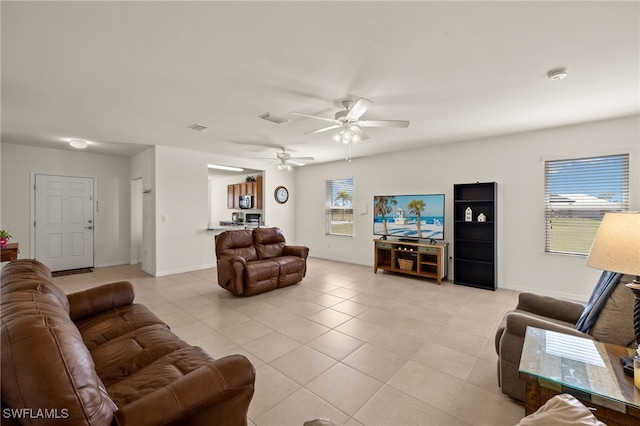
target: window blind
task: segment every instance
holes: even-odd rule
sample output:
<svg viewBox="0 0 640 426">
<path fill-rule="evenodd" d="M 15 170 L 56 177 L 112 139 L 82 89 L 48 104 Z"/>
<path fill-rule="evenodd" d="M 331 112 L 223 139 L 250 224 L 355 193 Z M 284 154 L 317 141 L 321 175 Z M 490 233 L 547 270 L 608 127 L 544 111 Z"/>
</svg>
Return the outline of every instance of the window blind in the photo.
<svg viewBox="0 0 640 426">
<path fill-rule="evenodd" d="M 353 177 L 326 181 L 325 199 L 326 201 L 326 234 L 335 235 L 342 235 L 353 236 L 353 194 L 354 190 Z"/>
<path fill-rule="evenodd" d="M 629 211 L 629 154 L 545 161 L 545 252 L 576 254 L 588 254 L 602 218 L 606 212 Z"/>
</svg>

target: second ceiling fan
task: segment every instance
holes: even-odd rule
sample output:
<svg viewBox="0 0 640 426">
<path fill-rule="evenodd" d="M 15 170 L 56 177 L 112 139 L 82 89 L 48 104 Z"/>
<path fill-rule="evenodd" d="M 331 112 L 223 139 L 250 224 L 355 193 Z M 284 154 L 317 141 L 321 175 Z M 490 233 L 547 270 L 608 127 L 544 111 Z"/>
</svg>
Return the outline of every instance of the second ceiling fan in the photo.
<svg viewBox="0 0 640 426">
<path fill-rule="evenodd" d="M 332 123 L 325 127 L 304 133 L 305 134 L 312 134 L 324 132 L 336 129 L 340 129 L 338 133 L 333 137 L 337 142 L 341 142 L 346 144 L 355 143 L 361 140 L 365 140 L 369 138 L 367 134 L 361 129 L 368 127 L 392 127 L 405 128 L 409 126 L 409 121 L 403 120 L 365 120 L 360 119 L 374 102 L 364 98 L 359 98 L 355 103 L 350 100 L 343 100 L 342 104 L 346 109 L 337 112 L 334 118 L 330 118 L 297 112 L 291 112 L 291 114 L 309 118 L 317 119 Z"/>
</svg>

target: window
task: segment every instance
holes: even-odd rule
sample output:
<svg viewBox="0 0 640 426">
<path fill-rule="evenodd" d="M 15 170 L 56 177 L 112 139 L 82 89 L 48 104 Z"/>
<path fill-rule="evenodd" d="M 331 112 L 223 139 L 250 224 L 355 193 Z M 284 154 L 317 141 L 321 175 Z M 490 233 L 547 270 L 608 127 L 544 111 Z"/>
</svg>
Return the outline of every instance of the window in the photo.
<svg viewBox="0 0 640 426">
<path fill-rule="evenodd" d="M 545 216 L 546 228 L 545 251 L 553 253 L 580 254 L 588 254 L 603 216 L 607 212 L 629 211 L 629 158 L 628 154 L 583 158 L 549 161 L 545 161 Z"/>
<path fill-rule="evenodd" d="M 326 181 L 326 234 L 337 235 L 353 236 L 353 178 L 344 178 L 342 179 L 330 180 Z"/>
</svg>

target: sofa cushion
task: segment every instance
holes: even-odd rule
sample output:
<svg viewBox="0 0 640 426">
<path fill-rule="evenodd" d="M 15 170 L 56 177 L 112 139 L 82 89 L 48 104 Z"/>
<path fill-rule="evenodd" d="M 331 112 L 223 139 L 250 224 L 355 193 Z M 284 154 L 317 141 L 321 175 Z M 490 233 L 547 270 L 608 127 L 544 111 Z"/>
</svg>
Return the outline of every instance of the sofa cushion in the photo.
<svg viewBox="0 0 640 426">
<path fill-rule="evenodd" d="M 245 285 L 244 296 L 250 296 L 277 288 L 278 283 L 279 267 L 278 263 L 272 260 L 256 260 L 258 261 L 247 262 L 245 268 Z"/>
<path fill-rule="evenodd" d="M 108 387 L 135 374 L 160 358 L 172 352 L 190 346 L 170 331 L 166 326 L 157 324 L 137 329 L 103 344 L 90 351 L 95 363 L 95 368 L 103 383 Z"/>
<path fill-rule="evenodd" d="M 253 233 L 257 254 L 259 259 L 269 259 L 282 256 L 286 241 L 284 235 L 280 229 L 275 227 L 273 228 L 258 228 L 254 229 Z"/>
<path fill-rule="evenodd" d="M 522 419 L 516 426 L 546 426 L 550 425 L 559 426 L 577 426 L 581 425 L 590 426 L 607 426 L 595 417 L 591 411 L 578 400 L 570 394 L 559 394 L 550 399 L 535 412 Z"/>
<path fill-rule="evenodd" d="M 51 282 L 52 280 L 52 274 L 49 268 L 42 263 L 34 259 L 19 259 L 11 262 L 2 269 L 0 273 L 0 278 L 3 284 L 9 277 L 14 275 L 33 274 L 33 278 L 40 279 Z"/>
<path fill-rule="evenodd" d="M 105 385 L 115 404 L 121 407 L 140 399 L 153 392 L 161 389 L 178 380 L 189 373 L 214 360 L 205 351 L 198 347 L 188 346 L 170 352 L 148 364 L 143 368 L 119 381 Z"/>
<path fill-rule="evenodd" d="M 635 334 L 633 326 L 634 298 L 632 290 L 628 288 L 625 284 L 633 280 L 633 276 L 628 275 L 624 275 L 603 307 L 595 323 L 587 333 L 592 336 L 598 341 L 625 346 L 629 346 L 635 342 Z"/>
<path fill-rule="evenodd" d="M 253 234 L 251 230 L 235 230 L 233 231 L 225 231 L 216 237 L 216 255 L 217 259 L 226 256 L 232 256 L 236 255 L 241 257 L 248 261 L 257 260 L 258 258 L 253 239 Z"/>
<path fill-rule="evenodd" d="M 49 282 L 40 278 L 35 274 L 13 274 L 2 281 L 2 286 L 0 294 L 4 295 L 10 293 L 23 292 L 21 291 L 28 290 L 35 291 L 44 294 L 50 294 L 54 296 L 60 306 L 68 313 L 70 309 L 68 300 L 66 295 L 61 289 Z"/>
<path fill-rule="evenodd" d="M 67 416 L 64 421 L 64 425 L 110 424 L 116 407 L 107 394 L 95 370 L 91 355 L 82 341 L 82 337 L 65 310 L 52 294 L 43 294 L 36 291 L 22 291 L 3 295 L 2 300 L 1 360 L 2 378 L 1 384 L 3 403 L 14 409 L 57 409 L 59 414 Z"/>
<path fill-rule="evenodd" d="M 270 259 L 272 261 L 278 263 L 280 270 L 278 280 L 278 288 L 294 284 L 301 281 L 304 277 L 305 265 L 305 260 L 299 257 L 293 256 L 284 256 Z"/>
<path fill-rule="evenodd" d="M 92 351 L 101 345 L 138 329 L 152 325 L 160 325 L 165 328 L 164 323 L 149 310 L 146 306 L 139 304 L 131 304 L 80 320 L 75 322 L 83 338 L 85 345 Z"/>
</svg>

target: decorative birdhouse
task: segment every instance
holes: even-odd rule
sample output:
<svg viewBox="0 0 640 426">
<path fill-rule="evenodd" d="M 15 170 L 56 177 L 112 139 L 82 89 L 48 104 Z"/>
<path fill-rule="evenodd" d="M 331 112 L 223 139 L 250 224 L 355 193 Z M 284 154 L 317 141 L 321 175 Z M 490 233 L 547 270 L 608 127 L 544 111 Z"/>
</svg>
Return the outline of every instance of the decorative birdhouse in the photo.
<svg viewBox="0 0 640 426">
<path fill-rule="evenodd" d="M 473 220 L 472 215 L 473 215 L 472 210 L 470 207 L 467 207 L 465 211 L 465 221 L 470 222 Z"/>
</svg>

